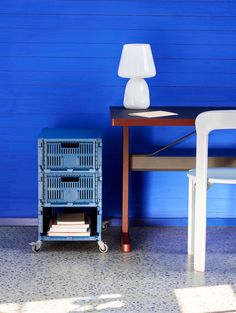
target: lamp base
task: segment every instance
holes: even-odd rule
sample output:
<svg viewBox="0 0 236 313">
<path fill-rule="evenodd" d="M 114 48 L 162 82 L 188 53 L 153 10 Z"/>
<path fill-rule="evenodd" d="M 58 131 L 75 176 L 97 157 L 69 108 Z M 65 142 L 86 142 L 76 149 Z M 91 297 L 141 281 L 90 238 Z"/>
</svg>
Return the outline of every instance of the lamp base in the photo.
<svg viewBox="0 0 236 313">
<path fill-rule="evenodd" d="M 125 89 L 124 101 L 123 103 L 125 108 L 128 109 L 147 109 L 150 105 L 150 101 L 149 90 L 148 86 L 146 82 L 143 78 L 131 78 L 128 82 Z"/>
</svg>

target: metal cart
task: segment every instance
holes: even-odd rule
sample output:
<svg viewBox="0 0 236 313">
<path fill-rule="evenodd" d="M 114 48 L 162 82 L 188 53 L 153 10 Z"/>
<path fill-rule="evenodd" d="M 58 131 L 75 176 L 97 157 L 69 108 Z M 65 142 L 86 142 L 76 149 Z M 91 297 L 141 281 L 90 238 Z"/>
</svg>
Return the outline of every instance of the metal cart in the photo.
<svg viewBox="0 0 236 313">
<path fill-rule="evenodd" d="M 102 144 L 101 133 L 97 130 L 67 129 L 43 129 L 38 140 L 38 241 L 30 243 L 33 252 L 38 252 L 42 246 L 42 241 L 97 241 L 100 252 L 104 253 L 108 251 L 108 245 L 102 241 L 102 229 L 106 229 L 107 223 L 102 224 Z M 84 212 L 90 222 L 91 231 L 90 236 L 48 236 L 47 232 L 49 228 L 50 222 L 57 214 L 62 213 Z"/>
</svg>

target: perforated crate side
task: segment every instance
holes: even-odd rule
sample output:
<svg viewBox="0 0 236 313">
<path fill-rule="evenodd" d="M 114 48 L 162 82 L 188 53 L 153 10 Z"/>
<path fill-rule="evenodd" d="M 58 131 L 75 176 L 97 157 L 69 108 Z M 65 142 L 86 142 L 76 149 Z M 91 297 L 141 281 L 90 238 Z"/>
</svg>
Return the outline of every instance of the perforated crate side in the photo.
<svg viewBox="0 0 236 313">
<path fill-rule="evenodd" d="M 97 175 L 94 173 L 70 174 L 64 173 L 49 173 L 44 175 L 43 184 L 43 199 L 44 205 L 54 205 L 52 206 L 61 205 L 81 205 L 96 206 L 98 201 L 97 196 Z"/>
<path fill-rule="evenodd" d="M 101 163 L 101 156 L 98 157 L 98 151 L 100 155 L 100 151 L 97 147 L 98 145 L 96 140 L 89 139 L 91 140 L 75 140 L 59 141 L 61 140 L 53 141 L 45 141 L 44 146 L 44 151 L 43 166 L 45 170 L 65 170 L 69 169 L 78 170 L 96 170 L 102 166 L 97 163 Z"/>
</svg>

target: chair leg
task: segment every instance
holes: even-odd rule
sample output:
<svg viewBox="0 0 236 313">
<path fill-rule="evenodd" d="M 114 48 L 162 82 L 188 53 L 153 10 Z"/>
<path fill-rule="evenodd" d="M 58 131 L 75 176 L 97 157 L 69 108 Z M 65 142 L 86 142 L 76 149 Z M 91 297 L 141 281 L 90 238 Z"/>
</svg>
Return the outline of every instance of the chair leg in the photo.
<svg viewBox="0 0 236 313">
<path fill-rule="evenodd" d="M 195 224 L 194 245 L 194 270 L 204 272 L 205 270 L 205 266 L 206 244 L 206 216 L 207 194 L 207 186 L 204 186 L 200 184 L 199 189 L 197 185 L 196 187 L 196 191 L 195 214 Z"/>
<path fill-rule="evenodd" d="M 195 215 L 195 184 L 193 179 L 189 178 L 189 182 L 188 199 L 188 253 L 189 255 L 193 255 L 194 253 L 194 233 Z"/>
</svg>

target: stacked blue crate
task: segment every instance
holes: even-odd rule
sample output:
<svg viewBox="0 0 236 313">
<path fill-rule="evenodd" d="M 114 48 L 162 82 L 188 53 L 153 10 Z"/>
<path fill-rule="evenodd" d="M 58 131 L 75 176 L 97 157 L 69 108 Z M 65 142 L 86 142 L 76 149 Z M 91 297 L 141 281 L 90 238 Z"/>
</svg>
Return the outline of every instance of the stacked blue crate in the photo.
<svg viewBox="0 0 236 313">
<path fill-rule="evenodd" d="M 43 129 L 38 140 L 38 181 L 39 191 L 38 228 L 38 241 L 31 244 L 34 252 L 39 251 L 43 241 L 65 241 L 71 241 L 88 240 L 97 241 L 100 252 L 107 252 L 108 247 L 102 240 L 102 144 L 101 133 L 97 130 L 65 129 Z M 47 231 L 49 227 L 50 221 L 56 214 L 62 212 L 84 212 L 89 215 L 91 222 L 91 232 L 90 236 L 48 236 Z"/>
</svg>

